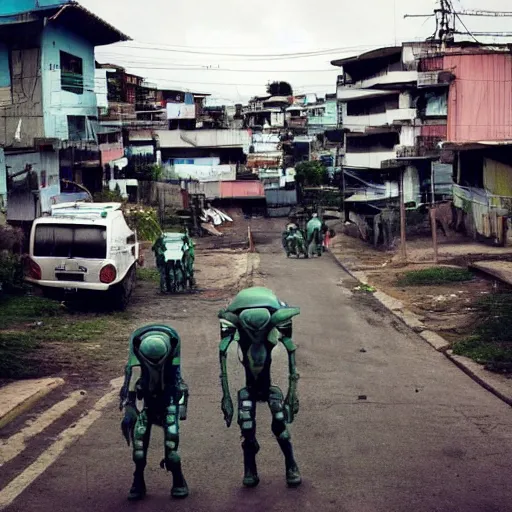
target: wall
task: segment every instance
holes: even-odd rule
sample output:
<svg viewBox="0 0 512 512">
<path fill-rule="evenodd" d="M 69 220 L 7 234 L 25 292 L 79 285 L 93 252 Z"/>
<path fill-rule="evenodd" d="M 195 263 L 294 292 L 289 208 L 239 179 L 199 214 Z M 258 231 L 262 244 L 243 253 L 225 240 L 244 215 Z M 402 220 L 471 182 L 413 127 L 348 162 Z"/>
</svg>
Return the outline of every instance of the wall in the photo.
<svg viewBox="0 0 512 512">
<path fill-rule="evenodd" d="M 313 126 L 337 126 L 337 100 L 329 100 L 323 105 L 325 109 L 323 115 L 319 116 L 308 115 L 308 125 Z"/>
<path fill-rule="evenodd" d="M 512 56 L 508 54 L 489 54 L 485 55 L 462 55 L 444 56 L 444 69 L 452 70 L 456 77 L 450 88 L 448 102 L 448 141 L 453 142 L 459 142 L 512 139 Z"/>
<path fill-rule="evenodd" d="M 263 185 L 260 181 L 233 181 L 227 182 L 225 181 L 220 183 L 220 194 L 221 198 L 254 198 L 259 197 L 264 198 L 265 196 Z"/>
<path fill-rule="evenodd" d="M 173 166 L 174 173 L 180 178 L 185 179 L 196 179 L 200 181 L 214 181 L 223 180 L 230 181 L 236 179 L 236 165 L 201 165 L 177 164 Z"/>
<path fill-rule="evenodd" d="M 355 167 L 379 169 L 381 168 L 381 162 L 385 160 L 396 158 L 396 151 L 379 151 L 377 152 L 355 153 L 346 153 L 344 160 L 344 165 L 348 167 Z"/>
<path fill-rule="evenodd" d="M 42 38 L 42 59 L 43 93 L 44 127 L 45 137 L 68 140 L 68 124 L 67 115 L 84 116 L 97 116 L 97 104 L 95 90 L 95 68 L 94 49 L 93 45 L 65 28 L 52 23 L 45 27 Z M 84 86 L 83 94 L 76 94 L 61 90 L 60 51 L 66 52 L 78 57 L 82 58 Z"/>
<path fill-rule="evenodd" d="M 56 6 L 64 4 L 71 0 L 1 0 L 0 5 L 0 16 L 8 15 L 12 15 L 17 13 L 21 13 L 32 10 L 38 7 Z"/>
<path fill-rule="evenodd" d="M 2 73 L 2 84 L 8 84 L 0 88 L 0 145 L 16 147 L 33 147 L 34 137 L 44 137 L 42 98 L 42 83 L 40 69 L 40 48 L 10 51 L 11 65 L 11 77 L 9 83 L 7 75 Z M 9 57 L 9 50 L 0 47 L 0 65 L 5 72 L 5 64 Z"/>
</svg>

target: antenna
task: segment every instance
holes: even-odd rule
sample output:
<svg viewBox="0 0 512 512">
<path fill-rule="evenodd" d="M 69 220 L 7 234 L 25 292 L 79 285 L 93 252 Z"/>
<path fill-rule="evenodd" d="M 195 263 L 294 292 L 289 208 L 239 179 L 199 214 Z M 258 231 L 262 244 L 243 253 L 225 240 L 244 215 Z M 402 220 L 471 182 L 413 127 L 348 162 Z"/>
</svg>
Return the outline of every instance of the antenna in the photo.
<svg viewBox="0 0 512 512">
<path fill-rule="evenodd" d="M 512 17 L 512 11 L 502 11 L 471 9 L 463 9 L 459 11 L 454 10 L 451 0 L 436 0 L 437 6 L 434 10 L 434 14 L 436 21 L 436 29 L 434 35 L 429 39 L 440 40 L 443 46 L 448 42 L 453 42 L 455 34 L 470 35 L 477 42 L 476 36 L 508 37 L 512 37 L 512 32 L 471 32 L 466 26 L 460 16 L 483 17 Z M 403 18 L 428 18 L 434 15 L 423 14 L 406 14 Z M 457 19 L 466 31 L 464 32 L 455 30 L 455 19 Z"/>
</svg>

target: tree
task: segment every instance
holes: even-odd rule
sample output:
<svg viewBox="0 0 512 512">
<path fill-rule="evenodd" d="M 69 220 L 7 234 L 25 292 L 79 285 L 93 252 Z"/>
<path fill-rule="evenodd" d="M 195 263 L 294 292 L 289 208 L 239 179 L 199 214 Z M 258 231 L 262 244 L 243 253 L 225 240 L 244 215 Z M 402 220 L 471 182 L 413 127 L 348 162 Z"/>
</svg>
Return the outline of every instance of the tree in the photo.
<svg viewBox="0 0 512 512">
<path fill-rule="evenodd" d="M 300 185 L 309 186 L 319 186 L 326 183 L 328 179 L 328 172 L 324 165 L 319 161 L 305 161 L 297 164 L 295 168 L 296 172 L 296 180 Z"/>
<path fill-rule="evenodd" d="M 280 81 L 275 81 L 267 85 L 267 93 L 272 96 L 293 96 L 293 90 L 291 86 L 288 82 Z"/>
</svg>

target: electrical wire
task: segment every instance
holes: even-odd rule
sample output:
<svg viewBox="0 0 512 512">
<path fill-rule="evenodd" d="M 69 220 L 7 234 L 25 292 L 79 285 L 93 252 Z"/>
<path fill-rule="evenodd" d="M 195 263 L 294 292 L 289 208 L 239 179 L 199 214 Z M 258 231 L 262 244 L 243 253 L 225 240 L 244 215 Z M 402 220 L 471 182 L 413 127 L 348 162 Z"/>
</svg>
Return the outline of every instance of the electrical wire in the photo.
<svg viewBox="0 0 512 512">
<path fill-rule="evenodd" d="M 117 43 L 112 47 L 119 48 L 136 49 L 145 50 L 187 54 L 209 56 L 218 56 L 242 58 L 253 61 L 264 60 L 277 60 L 303 58 L 327 55 L 361 49 L 375 47 L 375 45 L 361 45 L 350 47 L 342 47 L 318 50 L 306 52 L 297 52 L 277 54 L 240 54 L 232 53 L 210 52 L 187 50 L 181 50 L 169 47 L 161 46 L 152 47 L 135 45 L 128 42 Z"/>
</svg>

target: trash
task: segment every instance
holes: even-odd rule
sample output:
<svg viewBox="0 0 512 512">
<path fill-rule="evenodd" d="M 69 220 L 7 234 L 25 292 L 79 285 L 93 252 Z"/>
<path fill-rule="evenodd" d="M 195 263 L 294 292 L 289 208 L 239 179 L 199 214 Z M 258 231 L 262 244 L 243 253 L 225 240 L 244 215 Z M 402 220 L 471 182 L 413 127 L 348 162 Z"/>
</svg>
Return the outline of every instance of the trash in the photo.
<svg viewBox="0 0 512 512">
<path fill-rule="evenodd" d="M 366 353 L 367 352 L 366 349 L 362 348 L 360 350 L 361 353 Z"/>
<path fill-rule="evenodd" d="M 361 291 L 365 292 L 372 293 L 376 291 L 376 288 L 370 285 L 364 284 L 354 287 L 353 290 L 356 291 Z"/>
<path fill-rule="evenodd" d="M 359 395 L 358 398 L 358 400 L 367 400 L 367 395 Z"/>
</svg>

